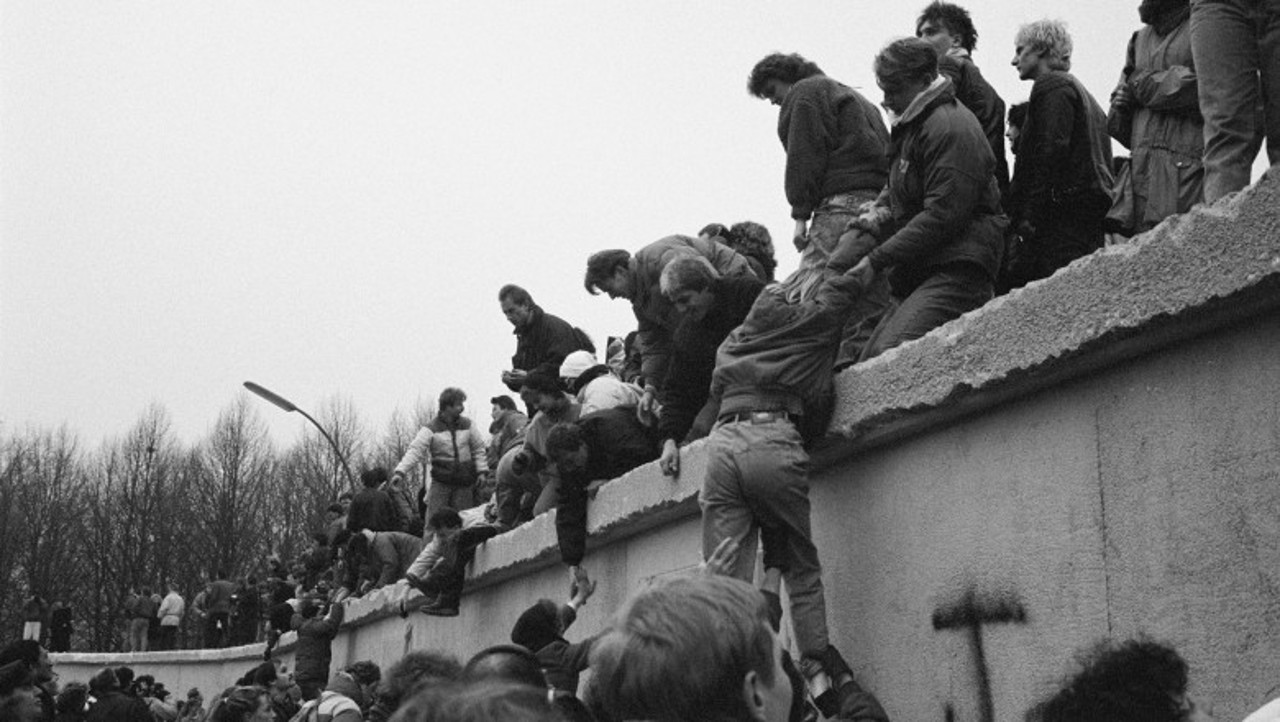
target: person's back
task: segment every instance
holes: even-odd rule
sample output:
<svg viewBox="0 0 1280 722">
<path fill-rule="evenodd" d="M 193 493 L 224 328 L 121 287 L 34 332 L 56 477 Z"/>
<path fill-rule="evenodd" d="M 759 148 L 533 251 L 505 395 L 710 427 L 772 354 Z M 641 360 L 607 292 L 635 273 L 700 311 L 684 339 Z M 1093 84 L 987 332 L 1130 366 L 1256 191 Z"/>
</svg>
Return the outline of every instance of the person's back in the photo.
<svg viewBox="0 0 1280 722">
<path fill-rule="evenodd" d="M 394 503 L 388 493 L 379 488 L 366 486 L 357 492 L 352 499 L 347 518 L 347 528 L 354 533 L 366 528 L 376 532 L 396 530 L 396 511 Z"/>
<path fill-rule="evenodd" d="M 232 607 L 232 600 L 235 594 L 236 586 L 226 578 L 221 578 L 209 584 L 209 589 L 205 599 L 206 610 L 212 614 L 230 614 Z"/>
<path fill-rule="evenodd" d="M 343 617 L 344 609 L 341 604 L 334 604 L 328 615 L 320 617 L 313 601 L 306 601 L 302 612 L 303 620 L 297 630 L 297 645 L 295 655 L 295 680 L 303 691 L 304 699 L 315 699 L 328 678 L 332 656 L 331 643 L 336 637 Z"/>
</svg>

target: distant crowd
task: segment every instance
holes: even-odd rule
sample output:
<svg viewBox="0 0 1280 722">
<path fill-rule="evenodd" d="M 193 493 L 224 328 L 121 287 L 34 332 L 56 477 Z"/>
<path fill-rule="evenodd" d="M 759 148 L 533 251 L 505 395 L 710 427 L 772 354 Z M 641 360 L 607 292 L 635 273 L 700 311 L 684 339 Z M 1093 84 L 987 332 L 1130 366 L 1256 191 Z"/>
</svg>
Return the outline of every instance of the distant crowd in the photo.
<svg viewBox="0 0 1280 722">
<path fill-rule="evenodd" d="M 207 647 L 267 640 L 267 662 L 217 698 L 206 718 L 169 704 L 151 681 L 106 669 L 89 683 L 89 719 L 135 719 L 116 709 L 148 710 L 157 719 L 384 719 L 404 699 L 396 720 L 581 719 L 611 720 L 816 719 L 888 720 L 884 705 L 860 684 L 829 636 L 822 567 L 811 533 L 808 453 L 826 434 L 837 371 L 886 352 L 1113 243 L 1243 188 L 1264 135 L 1272 162 L 1280 158 L 1280 13 L 1271 0 L 1145 0 L 1107 108 L 1072 74 L 1073 38 L 1058 20 L 1029 22 L 1012 38 L 1012 67 L 1030 86 L 1029 100 L 1007 107 L 972 60 L 979 36 L 966 10 L 938 1 L 922 10 L 913 37 L 889 42 L 873 60 L 884 109 L 798 54 L 769 54 L 749 72 L 747 91 L 778 106 L 778 136 L 786 155 L 785 191 L 800 268 L 779 280 L 772 238 L 759 223 L 709 224 L 696 235 L 671 235 L 637 250 L 603 249 L 586 259 L 584 290 L 630 302 L 638 327 L 601 348 L 575 325 L 542 309 L 526 289 L 511 283 L 497 290 L 499 309 L 513 326 L 516 349 L 502 381 L 514 394 L 491 398 L 487 439 L 466 415 L 466 392 L 448 387 L 396 466 L 364 470 L 360 489 L 331 502 L 311 548 L 296 560 L 271 559 L 267 578 L 232 580 L 220 571 L 188 606 L 177 589 L 137 589 L 126 604 L 128 650 L 172 649 L 176 627 L 187 613 L 199 618 Z M 403 614 L 459 615 L 468 565 L 477 547 L 552 508 L 571 598 L 564 605 L 541 599 L 515 621 L 511 645 L 483 651 L 465 665 L 428 652 L 411 652 L 384 677 L 366 661 L 331 674 L 329 646 L 342 624 L 346 600 L 390 586 Z M 704 573 L 668 580 L 636 592 L 604 632 L 574 645 L 561 636 L 596 585 L 586 565 L 588 507 L 600 486 L 651 460 L 669 477 L 681 474 L 681 447 L 704 437 L 707 460 L 700 493 Z M 1030 711 L 1027 718 L 1049 720 L 1208 720 L 1187 693 L 1186 664 L 1167 646 L 1143 639 L 1102 645 L 1062 692 Z M 276 640 L 290 629 L 298 633 L 298 661 L 292 678 L 271 661 Z M 777 643 L 785 581 L 796 656 Z M 40 601 L 29 616 L 38 625 L 53 615 Z M 578 674 L 588 668 L 593 680 L 580 702 Z M 1111 157 L 1112 138 L 1132 151 L 1125 160 Z"/>
</svg>

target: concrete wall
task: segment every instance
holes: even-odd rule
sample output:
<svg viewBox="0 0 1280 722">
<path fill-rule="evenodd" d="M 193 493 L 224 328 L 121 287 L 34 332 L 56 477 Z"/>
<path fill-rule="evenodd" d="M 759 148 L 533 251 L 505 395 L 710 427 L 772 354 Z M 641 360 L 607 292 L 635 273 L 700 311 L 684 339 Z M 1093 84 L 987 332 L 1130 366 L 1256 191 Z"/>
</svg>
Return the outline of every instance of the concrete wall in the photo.
<svg viewBox="0 0 1280 722">
<path fill-rule="evenodd" d="M 896 720 L 984 720 L 988 703 L 996 720 L 1015 720 L 1069 668 L 1074 652 L 1098 639 L 1146 633 L 1174 642 L 1192 665 L 1193 693 L 1212 699 L 1220 719 L 1237 719 L 1280 691 L 1280 362 L 1280 178 L 1272 178 L 1230 202 L 1167 223 L 1134 243 L 1094 255 L 878 359 L 849 370 L 838 378 L 837 439 L 816 453 L 812 492 L 815 534 L 823 556 L 830 623 L 836 642 Z M 388 589 L 351 605 L 348 625 L 334 647 L 336 664 L 368 658 L 388 665 L 409 648 L 445 648 L 465 657 L 484 646 L 503 642 L 517 614 L 539 597 L 564 598 L 568 578 L 556 555 L 553 523 L 545 517 L 490 542 L 479 551 L 460 618 L 399 617 L 392 609 L 404 589 Z M 674 483 L 647 466 L 602 488 L 589 515 L 593 535 L 586 565 L 602 584 L 569 638 L 591 634 L 643 580 L 689 568 L 700 560 L 696 495 L 704 460 L 698 444 L 685 452 L 683 475 Z M 96 666 L 128 662 L 179 690 L 196 683 L 209 695 L 260 659 L 261 646 L 215 652 L 130 655 L 55 655 L 63 679 L 86 678 Z"/>
</svg>

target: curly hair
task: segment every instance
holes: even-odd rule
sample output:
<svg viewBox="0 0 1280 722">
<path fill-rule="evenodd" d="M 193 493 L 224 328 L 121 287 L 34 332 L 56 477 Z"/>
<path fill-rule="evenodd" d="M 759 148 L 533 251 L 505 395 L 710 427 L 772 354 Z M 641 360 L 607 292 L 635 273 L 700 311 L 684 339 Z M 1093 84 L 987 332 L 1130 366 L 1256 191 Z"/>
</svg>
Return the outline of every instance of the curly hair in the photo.
<svg viewBox="0 0 1280 722">
<path fill-rule="evenodd" d="M 774 280 L 777 263 L 771 235 L 766 227 L 758 223 L 750 221 L 742 221 L 730 227 L 725 238 L 729 247 L 748 258 L 758 261 L 765 272 L 764 281 L 769 282 Z"/>
<path fill-rule="evenodd" d="M 1080 658 L 1080 670 L 1065 682 L 1057 693 L 1031 710 L 1026 719 L 1030 722 L 1141 722 L 1174 721 L 1183 719 L 1187 680 L 1187 664 L 1171 646 L 1144 637 L 1119 643 L 1104 641 L 1096 645 Z"/>
<path fill-rule="evenodd" d="M 569 422 L 561 422 L 552 427 L 548 433 L 545 445 L 547 459 L 555 462 L 576 451 L 584 444 L 580 429 L 577 424 Z"/>
<path fill-rule="evenodd" d="M 765 87 L 768 82 L 774 80 L 789 84 L 793 84 L 808 77 L 824 74 L 819 66 L 798 54 L 773 53 L 760 60 L 753 68 L 749 76 L 747 87 L 749 93 L 758 98 L 765 98 Z"/>
<path fill-rule="evenodd" d="M 1073 42 L 1065 22 L 1058 20 L 1050 20 L 1046 19 L 1032 22 L 1021 26 L 1016 36 L 1015 44 L 1020 47 L 1029 47 L 1044 56 L 1051 69 L 1067 71 L 1071 69 L 1071 57 L 1073 50 Z"/>
<path fill-rule="evenodd" d="M 978 34 L 968 11 L 960 6 L 940 0 L 936 0 L 921 11 L 916 23 L 917 35 L 921 25 L 928 21 L 945 27 L 950 34 L 959 36 L 963 48 L 970 52 L 975 51 Z"/>
</svg>

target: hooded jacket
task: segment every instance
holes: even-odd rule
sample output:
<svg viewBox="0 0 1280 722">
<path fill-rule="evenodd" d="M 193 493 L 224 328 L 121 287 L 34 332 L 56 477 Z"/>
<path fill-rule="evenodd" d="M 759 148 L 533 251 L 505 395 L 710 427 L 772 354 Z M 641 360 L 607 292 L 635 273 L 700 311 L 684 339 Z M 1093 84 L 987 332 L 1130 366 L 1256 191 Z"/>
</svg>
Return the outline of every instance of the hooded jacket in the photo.
<svg viewBox="0 0 1280 722">
<path fill-rule="evenodd" d="M 660 292 L 660 274 L 667 264 L 681 256 L 697 255 L 707 259 L 722 277 L 754 275 L 746 258 L 727 246 L 714 240 L 675 235 L 666 237 L 643 248 L 631 258 L 630 268 L 633 287 L 632 308 L 638 322 L 637 343 L 641 352 L 642 375 L 645 383 L 660 386 L 664 381 L 671 351 L 671 335 L 681 319 L 673 303 Z"/>
<path fill-rule="evenodd" d="M 998 268 L 1007 219 L 1001 214 L 995 159 L 974 114 L 956 100 L 952 83 L 941 76 L 909 105 L 893 126 L 893 158 L 887 192 L 882 198 L 888 200 L 894 232 L 869 254 L 870 263 L 878 272 L 892 267 L 888 278 L 896 296 L 905 297 L 939 267 L 960 262 L 983 269 L 993 281 Z"/>
<path fill-rule="evenodd" d="M 634 410 L 639 404 L 643 391 L 637 385 L 624 382 L 613 375 L 608 366 L 600 363 L 588 369 L 574 379 L 570 389 L 581 406 L 583 415 L 610 408 L 628 407 Z"/>
<path fill-rule="evenodd" d="M 886 182 L 888 133 L 877 107 L 855 90 L 820 73 L 794 83 L 781 104 L 778 123 L 778 134 L 787 155 L 785 182 L 786 197 L 792 208 L 792 219 L 808 220 L 824 199 L 832 195 L 858 190 L 878 191 Z"/>
</svg>

